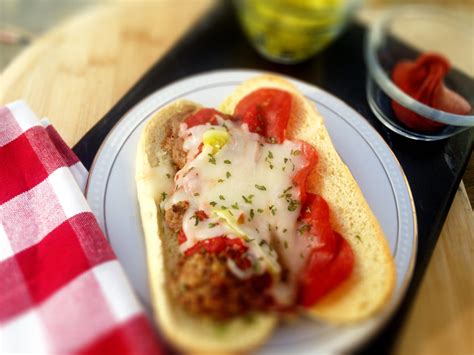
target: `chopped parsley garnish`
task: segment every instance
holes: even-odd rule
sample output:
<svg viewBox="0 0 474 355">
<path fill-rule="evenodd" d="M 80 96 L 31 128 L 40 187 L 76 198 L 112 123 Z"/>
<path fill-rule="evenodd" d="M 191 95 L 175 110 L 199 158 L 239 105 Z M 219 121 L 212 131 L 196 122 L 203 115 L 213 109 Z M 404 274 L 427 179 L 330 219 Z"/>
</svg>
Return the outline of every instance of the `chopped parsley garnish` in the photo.
<svg viewBox="0 0 474 355">
<path fill-rule="evenodd" d="M 195 167 L 192 167 L 184 173 L 183 177 L 186 177 L 190 171 L 191 172 L 194 168 Z"/>
<path fill-rule="evenodd" d="M 169 173 L 166 173 L 167 178 L 169 179 L 171 176 Z"/>
<path fill-rule="evenodd" d="M 252 195 L 248 195 L 247 197 L 243 195 L 242 196 L 243 199 L 245 203 L 251 204 L 252 202 L 252 198 L 255 196 L 251 194 Z"/>
<path fill-rule="evenodd" d="M 234 216 L 231 210 L 228 210 L 228 213 L 232 216 Z"/>
<path fill-rule="evenodd" d="M 197 214 L 195 214 L 189 218 L 192 219 L 194 218 L 195 219 L 194 226 L 197 226 L 199 222 L 199 218 Z"/>
<path fill-rule="evenodd" d="M 224 180 L 222 179 L 218 179 L 217 182 L 220 183 L 224 182 Z"/>
<path fill-rule="evenodd" d="M 311 227 L 311 225 L 306 223 L 302 225 L 298 230 L 298 231 L 300 234 L 304 234 L 304 232 L 309 231 Z"/>
<path fill-rule="evenodd" d="M 284 246 L 287 250 L 288 247 L 288 244 L 286 240 L 284 242 Z"/>
<path fill-rule="evenodd" d="M 225 162 L 223 163 L 227 164 L 231 164 L 231 161 L 227 159 L 223 161 Z"/>
<path fill-rule="evenodd" d="M 226 175 L 226 176 L 228 180 L 231 176 L 231 173 L 228 171 L 227 170 Z"/>
<path fill-rule="evenodd" d="M 209 228 L 213 228 L 219 224 L 217 223 L 209 223 L 208 226 Z"/>
<path fill-rule="evenodd" d="M 211 201 L 210 204 L 210 205 L 214 207 L 218 204 L 214 201 Z"/>
<path fill-rule="evenodd" d="M 269 143 L 274 144 L 276 143 L 276 139 L 274 137 L 270 137 L 267 139 Z"/>
<path fill-rule="evenodd" d="M 212 164 L 216 165 L 216 161 L 215 157 L 211 154 L 210 153 L 208 154 L 209 158 L 208 162 Z"/>
<path fill-rule="evenodd" d="M 286 165 L 289 161 L 292 165 L 292 171 L 296 170 L 295 169 L 295 165 L 291 158 L 290 159 L 285 157 L 284 160 L 284 164 L 286 164 L 282 167 L 282 171 L 285 171 L 286 169 Z M 292 150 L 291 153 L 291 155 L 298 155 L 299 153 L 294 154 L 296 153 L 294 152 L 300 152 L 297 150 Z"/>
<path fill-rule="evenodd" d="M 296 156 L 300 155 L 301 151 L 299 150 L 294 150 L 292 149 L 290 153 L 291 155 Z"/>
<path fill-rule="evenodd" d="M 239 206 L 237 202 L 234 203 L 230 206 L 234 209 L 239 209 Z"/>
<path fill-rule="evenodd" d="M 263 209 L 259 208 L 257 210 L 258 213 L 262 213 L 265 211 Z"/>
<path fill-rule="evenodd" d="M 361 237 L 358 235 L 357 235 L 354 237 L 360 241 L 362 241 Z"/>
<path fill-rule="evenodd" d="M 275 215 L 277 210 L 277 209 L 274 205 L 270 205 L 269 208 L 270 211 L 272 215 Z"/>
<path fill-rule="evenodd" d="M 287 231 L 287 229 L 285 227 L 283 230 L 283 233 L 286 233 Z"/>
<path fill-rule="evenodd" d="M 162 192 L 161 195 L 161 199 L 163 202 L 166 198 L 167 196 L 167 193 L 166 192 Z"/>
<path fill-rule="evenodd" d="M 197 192 L 192 195 L 196 197 L 197 197 L 201 195 Z"/>
<path fill-rule="evenodd" d="M 288 202 L 288 210 L 291 211 L 295 211 L 298 207 L 300 203 L 296 200 L 290 199 Z"/>
<path fill-rule="evenodd" d="M 250 214 L 250 220 L 252 220 L 254 218 L 255 214 L 253 209 L 250 209 L 249 216 Z"/>
<path fill-rule="evenodd" d="M 272 164 L 271 159 L 273 159 L 273 153 L 270 151 L 269 150 L 266 159 L 265 157 L 265 162 L 269 164 L 270 169 L 273 169 L 274 165 Z"/>
<path fill-rule="evenodd" d="M 294 211 L 298 208 L 299 204 L 300 204 L 298 200 L 292 199 L 292 194 L 289 192 L 292 187 L 291 185 L 290 187 L 286 188 L 281 195 L 277 196 L 280 198 L 285 198 L 285 199 L 288 204 L 288 210 L 290 211 Z"/>
<path fill-rule="evenodd" d="M 266 191 L 266 187 L 263 185 L 261 185 L 255 184 L 255 188 L 257 188 L 257 189 L 262 191 Z"/>
<path fill-rule="evenodd" d="M 225 197 L 223 195 L 219 195 L 219 199 L 221 200 L 225 200 Z"/>
</svg>

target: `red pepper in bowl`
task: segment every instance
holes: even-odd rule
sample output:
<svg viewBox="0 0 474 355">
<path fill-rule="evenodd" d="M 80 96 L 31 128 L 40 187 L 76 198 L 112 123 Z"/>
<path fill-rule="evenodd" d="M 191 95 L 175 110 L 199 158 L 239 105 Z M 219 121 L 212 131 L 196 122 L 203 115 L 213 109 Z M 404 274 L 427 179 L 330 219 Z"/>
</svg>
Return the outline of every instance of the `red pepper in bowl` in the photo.
<svg viewBox="0 0 474 355">
<path fill-rule="evenodd" d="M 422 103 L 435 109 L 455 114 L 464 115 L 468 114 L 471 110 L 470 104 L 460 95 L 446 87 L 444 83 L 444 78 L 450 69 L 451 65 L 447 59 L 439 54 L 431 53 L 426 53 L 419 56 L 416 61 L 403 60 L 396 65 L 392 73 L 392 79 L 397 86 L 407 94 Z M 436 131 L 446 125 L 423 117 L 407 108 L 392 99 L 392 107 L 397 118 L 408 127 L 417 131 Z"/>
</svg>

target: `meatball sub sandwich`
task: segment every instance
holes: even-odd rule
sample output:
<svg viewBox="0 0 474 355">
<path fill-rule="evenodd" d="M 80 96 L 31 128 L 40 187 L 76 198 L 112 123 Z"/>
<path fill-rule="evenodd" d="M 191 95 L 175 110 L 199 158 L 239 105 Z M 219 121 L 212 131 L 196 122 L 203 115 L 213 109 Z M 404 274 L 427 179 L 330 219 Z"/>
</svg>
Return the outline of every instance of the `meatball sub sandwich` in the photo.
<svg viewBox="0 0 474 355">
<path fill-rule="evenodd" d="M 136 164 L 136 180 L 143 227 L 145 235 L 152 299 L 158 324 L 172 343 L 182 350 L 197 352 L 226 352 L 247 351 L 263 343 L 282 316 L 304 313 L 328 322 L 342 324 L 360 321 L 379 311 L 388 300 L 394 288 L 395 278 L 394 263 L 382 230 L 349 170 L 335 151 L 322 118 L 313 106 L 289 82 L 274 76 L 260 76 L 244 82 L 216 110 L 185 100 L 179 100 L 161 109 L 147 123 L 140 140 Z"/>
</svg>

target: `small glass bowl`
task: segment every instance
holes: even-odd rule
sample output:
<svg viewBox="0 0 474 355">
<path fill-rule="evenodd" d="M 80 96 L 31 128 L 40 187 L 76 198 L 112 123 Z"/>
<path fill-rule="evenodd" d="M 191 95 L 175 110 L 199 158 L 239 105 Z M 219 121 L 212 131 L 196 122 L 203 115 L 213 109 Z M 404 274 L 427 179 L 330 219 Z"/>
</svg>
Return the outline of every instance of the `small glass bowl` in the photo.
<svg viewBox="0 0 474 355">
<path fill-rule="evenodd" d="M 404 6 L 386 11 L 375 24 L 371 30 L 367 39 L 365 49 L 365 58 L 368 70 L 367 89 L 367 96 L 369 104 L 377 118 L 390 129 L 408 138 L 427 141 L 444 139 L 474 126 L 474 56 L 474 31 L 467 20 L 462 15 L 444 9 L 428 6 Z M 444 80 L 446 86 L 460 95 L 470 103 L 471 109 L 468 115 L 458 115 L 435 109 L 420 102 L 403 92 L 391 79 L 391 73 L 395 65 L 401 60 L 415 60 L 422 52 L 434 52 L 445 56 L 451 63 L 451 68 Z M 392 99 L 401 105 L 427 119 L 447 125 L 434 132 L 417 132 L 407 127 L 395 117 L 391 104 Z"/>
</svg>

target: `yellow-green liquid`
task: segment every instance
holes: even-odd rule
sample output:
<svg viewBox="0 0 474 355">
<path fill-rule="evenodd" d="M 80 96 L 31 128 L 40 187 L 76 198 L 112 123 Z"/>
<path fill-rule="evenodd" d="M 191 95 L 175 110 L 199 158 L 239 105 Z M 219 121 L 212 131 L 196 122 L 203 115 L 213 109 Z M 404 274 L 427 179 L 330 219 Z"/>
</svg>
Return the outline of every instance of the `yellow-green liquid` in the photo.
<svg viewBox="0 0 474 355">
<path fill-rule="evenodd" d="M 265 56 L 276 61 L 288 63 L 298 62 L 308 58 L 323 48 L 339 34 L 346 20 L 347 14 L 345 10 L 347 0 L 235 0 L 235 4 L 243 29 L 256 49 Z"/>
</svg>

